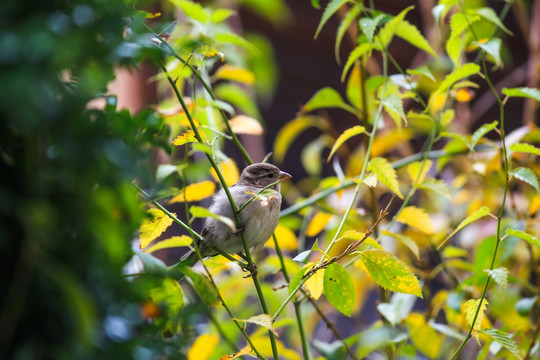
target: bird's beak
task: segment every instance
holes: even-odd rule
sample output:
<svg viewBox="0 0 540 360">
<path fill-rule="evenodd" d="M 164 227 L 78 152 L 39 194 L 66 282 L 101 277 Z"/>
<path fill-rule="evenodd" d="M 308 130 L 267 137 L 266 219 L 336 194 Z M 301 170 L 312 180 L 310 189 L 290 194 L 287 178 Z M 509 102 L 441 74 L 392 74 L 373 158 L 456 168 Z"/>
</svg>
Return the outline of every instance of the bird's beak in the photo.
<svg viewBox="0 0 540 360">
<path fill-rule="evenodd" d="M 281 171 L 280 170 L 279 176 L 279 180 L 282 181 L 288 179 L 292 177 L 291 175 L 285 172 Z"/>
</svg>

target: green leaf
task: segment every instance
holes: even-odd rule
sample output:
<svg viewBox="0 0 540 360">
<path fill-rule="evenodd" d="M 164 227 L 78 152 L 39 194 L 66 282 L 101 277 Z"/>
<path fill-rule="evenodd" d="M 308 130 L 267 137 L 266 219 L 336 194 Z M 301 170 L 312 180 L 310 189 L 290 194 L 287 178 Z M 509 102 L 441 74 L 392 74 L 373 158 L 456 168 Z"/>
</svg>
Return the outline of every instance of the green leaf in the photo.
<svg viewBox="0 0 540 360">
<path fill-rule="evenodd" d="M 319 9 L 320 7 L 320 0 L 311 0 L 311 3 L 314 8 Z"/>
<path fill-rule="evenodd" d="M 277 163 L 282 163 L 285 157 L 285 155 L 290 146 L 302 131 L 310 127 L 315 127 L 324 130 L 329 129 L 329 125 L 325 118 L 317 116 L 313 116 L 300 116 L 290 121 L 281 128 L 276 137 L 274 145 L 274 158 Z"/>
<path fill-rule="evenodd" d="M 531 311 L 535 305 L 538 299 L 538 295 L 536 295 L 536 296 L 528 298 L 522 298 L 516 302 L 515 306 L 514 306 L 519 315 L 526 317 L 530 316 Z"/>
<path fill-rule="evenodd" d="M 406 72 L 411 75 L 419 75 L 424 76 L 432 80 L 433 81 L 435 81 L 435 78 L 432 73 L 427 66 L 420 66 L 420 67 L 413 69 L 407 69 Z"/>
<path fill-rule="evenodd" d="M 508 282 L 507 280 L 509 272 L 507 268 L 503 267 L 501 267 L 494 269 L 490 270 L 488 269 L 484 269 L 484 272 L 487 272 L 492 279 L 500 286 L 503 291 L 504 294 L 506 294 L 507 286 Z"/>
<path fill-rule="evenodd" d="M 236 14 L 236 11 L 229 9 L 222 8 L 218 8 L 211 13 L 210 17 L 210 21 L 213 23 L 217 23 L 222 22 L 232 16 Z"/>
<path fill-rule="evenodd" d="M 440 93 L 444 92 L 452 86 L 456 82 L 462 79 L 473 75 L 479 73 L 480 69 L 479 65 L 472 63 L 465 63 L 462 67 L 458 68 L 453 72 L 447 75 L 445 79 L 441 83 L 439 87 L 436 91 L 436 93 Z"/>
<path fill-rule="evenodd" d="M 137 252 L 136 254 L 140 259 L 143 265 L 145 272 L 146 273 L 160 275 L 165 275 L 167 272 L 167 267 L 163 261 L 149 254 L 141 252 Z"/>
<path fill-rule="evenodd" d="M 227 83 L 222 83 L 215 87 L 215 95 L 222 100 L 229 103 L 233 105 L 243 112 L 243 114 L 256 119 L 261 119 L 262 117 L 255 102 L 251 96 L 246 92 L 245 88 L 237 84 L 229 82 L 225 82 Z"/>
<path fill-rule="evenodd" d="M 538 182 L 538 180 L 535 174 L 532 170 L 528 168 L 521 167 L 513 170 L 509 173 L 509 174 L 522 181 L 530 185 L 535 188 L 538 193 L 540 193 L 540 186 Z"/>
<path fill-rule="evenodd" d="M 300 154 L 302 164 L 308 173 L 312 176 L 320 176 L 322 169 L 322 163 L 321 159 L 323 150 L 331 145 L 333 141 L 333 138 L 327 134 L 323 134 L 314 140 L 305 145 Z"/>
<path fill-rule="evenodd" d="M 370 44 L 372 44 L 376 28 L 379 24 L 384 18 L 385 16 L 384 14 L 380 14 L 374 18 L 372 18 L 366 17 L 359 20 L 359 26 L 362 32 L 364 33 Z"/>
<path fill-rule="evenodd" d="M 421 183 L 416 186 L 418 188 L 432 191 L 438 194 L 443 196 L 449 200 L 453 200 L 452 199 L 448 186 L 443 180 L 433 179 L 427 179 Z"/>
<path fill-rule="evenodd" d="M 434 329 L 439 332 L 443 334 L 458 340 L 462 341 L 466 338 L 461 333 L 455 330 L 449 326 L 444 324 L 438 323 L 436 323 L 434 319 L 431 319 L 428 324 Z"/>
<path fill-rule="evenodd" d="M 504 88 L 502 89 L 502 93 L 508 97 L 523 97 L 533 99 L 540 102 L 540 90 L 535 88 L 521 87 L 517 88 Z"/>
<path fill-rule="evenodd" d="M 540 155 L 540 149 L 532 145 L 524 143 L 516 143 L 518 144 L 513 144 L 510 148 L 511 151 L 516 152 L 521 152 L 528 153 L 536 155 Z"/>
<path fill-rule="evenodd" d="M 311 263 L 306 265 L 297 272 L 295 274 L 289 283 L 289 294 L 291 294 L 298 286 L 301 282 L 306 271 L 311 268 L 313 264 Z"/>
<path fill-rule="evenodd" d="M 391 94 L 380 101 L 383 105 L 383 106 L 386 111 L 394 121 L 398 127 L 401 127 L 401 120 L 406 121 L 405 113 L 404 112 L 402 99 L 396 94 Z"/>
<path fill-rule="evenodd" d="M 259 50 L 255 47 L 252 44 L 242 37 L 234 33 L 230 32 L 219 33 L 215 34 L 214 39 L 216 42 L 227 43 L 240 46 L 244 48 L 252 53 L 256 55 L 260 55 Z"/>
<path fill-rule="evenodd" d="M 490 55 L 495 65 L 498 67 L 502 66 L 502 62 L 500 54 L 501 48 L 501 40 L 497 38 L 493 38 L 491 39 L 485 43 L 479 42 L 472 42 L 486 52 L 489 56 Z"/>
<path fill-rule="evenodd" d="M 354 136 L 359 134 L 366 133 L 366 131 L 364 127 L 359 125 L 357 125 L 344 131 L 338 138 L 334 144 L 328 157 L 327 158 L 326 162 L 327 162 L 331 159 L 333 155 L 342 144 L 349 139 Z"/>
<path fill-rule="evenodd" d="M 532 245 L 537 247 L 540 248 L 540 240 L 538 239 L 534 236 L 521 230 L 516 230 L 509 228 L 508 227 L 505 231 L 507 235 L 516 237 L 526 241 Z"/>
<path fill-rule="evenodd" d="M 363 43 L 359 45 L 350 53 L 350 55 L 349 56 L 342 72 L 341 81 L 343 82 L 349 69 L 353 65 L 356 60 L 370 51 L 370 45 L 367 43 Z"/>
<path fill-rule="evenodd" d="M 431 46 L 430 44 L 417 28 L 416 26 L 412 24 L 405 20 L 402 20 L 398 25 L 396 29 L 396 35 L 410 43 L 412 45 L 430 54 L 436 58 L 438 58 L 438 56 Z"/>
<path fill-rule="evenodd" d="M 412 310 L 417 299 L 418 298 L 410 294 L 395 293 L 391 295 L 389 303 L 380 303 L 377 305 L 377 309 L 385 319 L 395 326 L 399 324 L 408 317 Z"/>
<path fill-rule="evenodd" d="M 337 263 L 332 263 L 325 269 L 323 285 L 324 283 L 324 293 L 329 302 L 339 311 L 345 315 L 350 317 L 354 308 L 356 294 L 353 282 L 350 275 L 344 267 Z"/>
<path fill-rule="evenodd" d="M 157 250 L 178 247 L 182 247 L 190 245 L 192 242 L 192 238 L 186 235 L 179 236 L 174 236 L 170 238 L 160 241 L 156 244 L 145 249 L 144 252 L 149 253 L 157 251 Z"/>
<path fill-rule="evenodd" d="M 505 32 L 510 35 L 514 35 L 513 34 L 508 28 L 507 29 L 493 9 L 488 7 L 483 7 L 485 8 L 478 8 L 470 11 L 473 13 L 477 14 L 491 22 L 500 28 Z"/>
<path fill-rule="evenodd" d="M 474 212 L 461 222 L 454 231 L 445 238 L 437 247 L 437 249 L 439 249 L 453 236 L 464 227 L 480 218 L 489 214 L 490 212 L 489 208 L 487 206 L 483 206 Z"/>
<path fill-rule="evenodd" d="M 487 308 L 488 302 L 484 297 L 480 303 L 480 299 L 476 300 L 474 299 L 470 299 L 465 302 L 463 306 L 466 318 L 469 325 L 473 325 L 473 330 L 477 331 L 481 329 L 483 319 L 485 315 L 485 312 Z M 474 318 L 477 313 L 476 319 Z M 474 319 L 474 324 L 472 323 Z"/>
<path fill-rule="evenodd" d="M 195 2 L 183 0 L 170 0 L 173 4 L 177 6 L 189 17 L 193 19 L 202 23 L 206 23 L 209 19 L 209 15 L 208 10 L 203 8 L 201 4 Z"/>
<path fill-rule="evenodd" d="M 190 278 L 193 282 L 194 287 L 196 291 L 202 300 L 207 304 L 212 306 L 218 305 L 220 301 L 219 296 L 217 291 L 210 281 L 203 275 L 192 270 L 190 267 L 185 266 L 180 269 L 180 271 Z"/>
<path fill-rule="evenodd" d="M 415 295 L 421 298 L 423 297 L 419 281 L 416 277 L 405 264 L 392 254 L 386 251 L 380 250 L 366 250 L 361 253 L 361 259 L 366 268 L 377 284 L 388 290 L 401 293 L 405 293 Z"/>
<path fill-rule="evenodd" d="M 384 235 L 385 235 L 393 237 L 398 240 L 406 246 L 415 256 L 419 261 L 420 259 L 420 253 L 418 245 L 414 240 L 407 236 L 400 234 L 390 232 L 390 231 L 383 230 L 380 232 Z"/>
<path fill-rule="evenodd" d="M 190 208 L 190 212 L 192 216 L 199 218 L 203 218 L 210 217 L 222 222 L 229 227 L 232 231 L 232 232 L 236 232 L 236 228 L 235 224 L 233 220 L 225 216 L 218 215 L 213 213 L 208 209 L 200 206 L 191 206 Z"/>
<path fill-rule="evenodd" d="M 415 6 L 409 6 L 402 11 L 397 15 L 387 22 L 381 29 L 378 34 L 378 38 L 381 48 L 386 48 L 391 41 L 398 27 L 408 12 L 412 10 Z"/>
<path fill-rule="evenodd" d="M 322 17 L 320 21 L 314 37 L 316 39 L 325 24 L 336 11 L 342 6 L 346 3 L 350 1 L 348 0 L 331 0 L 327 5 L 323 13 Z"/>
<path fill-rule="evenodd" d="M 323 108 L 341 108 L 350 112 L 356 115 L 356 111 L 350 105 L 346 104 L 340 94 L 334 89 L 329 87 L 325 87 L 316 92 L 304 106 L 303 105 L 302 112 L 307 112 Z"/>
<path fill-rule="evenodd" d="M 377 176 L 378 180 L 390 188 L 398 197 L 403 198 L 403 196 L 400 191 L 396 171 L 392 167 L 390 163 L 384 158 L 379 157 L 371 159 L 368 166 L 368 170 L 372 172 Z"/>
<path fill-rule="evenodd" d="M 498 122 L 499 121 L 493 121 L 492 123 L 486 124 L 483 125 L 474 132 L 471 138 L 471 141 L 469 145 L 470 150 L 473 151 L 475 146 L 481 138 L 489 132 L 497 128 Z"/>
<path fill-rule="evenodd" d="M 170 277 L 165 277 L 162 282 L 160 286 L 156 288 L 150 289 L 148 294 L 152 301 L 156 303 L 166 305 L 167 309 L 173 313 L 177 313 L 181 310 L 184 305 L 184 296 L 181 288 L 178 282 L 174 279 Z"/>
<path fill-rule="evenodd" d="M 517 345 L 513 339 L 508 334 L 497 329 L 485 329 L 479 331 L 479 332 L 489 336 L 500 344 L 517 358 L 521 360 L 522 358 Z"/>
<path fill-rule="evenodd" d="M 255 315 L 247 319 L 235 319 L 235 320 L 246 323 L 251 323 L 264 327 L 269 330 L 277 336 L 278 336 L 278 334 L 273 325 L 274 321 L 271 315 L 262 313 L 264 314 Z"/>
<path fill-rule="evenodd" d="M 335 57 L 338 64 L 341 65 L 340 52 L 340 48 L 343 37 L 351 24 L 361 12 L 364 6 L 360 3 L 357 3 L 347 12 L 340 23 L 336 34 L 335 49 Z"/>
</svg>

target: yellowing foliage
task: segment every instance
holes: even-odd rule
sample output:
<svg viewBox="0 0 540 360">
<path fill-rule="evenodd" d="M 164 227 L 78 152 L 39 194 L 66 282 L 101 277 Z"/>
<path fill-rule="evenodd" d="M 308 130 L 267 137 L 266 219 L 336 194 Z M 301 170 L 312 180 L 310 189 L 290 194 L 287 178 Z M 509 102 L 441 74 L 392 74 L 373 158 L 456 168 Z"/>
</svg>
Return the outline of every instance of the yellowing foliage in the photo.
<svg viewBox="0 0 540 360">
<path fill-rule="evenodd" d="M 187 185 L 181 192 L 181 193 L 171 199 L 168 203 L 187 202 L 199 201 L 213 195 L 216 187 L 214 182 L 207 180 L 198 183 Z"/>
<path fill-rule="evenodd" d="M 317 235 L 322 231 L 323 231 L 333 215 L 328 213 L 322 212 L 317 212 L 313 218 L 310 221 L 306 230 L 306 235 L 312 237 Z"/>
<path fill-rule="evenodd" d="M 192 346 L 188 352 L 188 360 L 205 360 L 210 359 L 210 356 L 216 347 L 219 342 L 219 338 L 217 335 L 213 335 L 203 334 L 197 338 Z"/>
<path fill-rule="evenodd" d="M 139 237 L 140 241 L 140 248 L 143 249 L 148 246 L 151 242 L 157 238 L 172 224 L 173 220 L 162 211 L 159 209 L 151 209 L 147 211 L 152 217 L 144 220 L 140 227 L 140 233 Z M 173 213 L 174 217 L 177 215 Z"/>
<path fill-rule="evenodd" d="M 409 206 L 404 208 L 398 216 L 397 221 L 401 222 L 414 228 L 424 233 L 429 235 L 434 233 L 433 225 L 429 216 L 423 209 L 413 206 Z"/>
<path fill-rule="evenodd" d="M 226 182 L 227 186 L 231 186 L 237 182 L 239 178 L 239 171 L 236 164 L 233 159 L 229 158 L 220 162 L 218 166 Z M 219 178 L 216 173 L 215 169 L 211 168 L 210 173 L 216 182 L 220 182 Z"/>
</svg>

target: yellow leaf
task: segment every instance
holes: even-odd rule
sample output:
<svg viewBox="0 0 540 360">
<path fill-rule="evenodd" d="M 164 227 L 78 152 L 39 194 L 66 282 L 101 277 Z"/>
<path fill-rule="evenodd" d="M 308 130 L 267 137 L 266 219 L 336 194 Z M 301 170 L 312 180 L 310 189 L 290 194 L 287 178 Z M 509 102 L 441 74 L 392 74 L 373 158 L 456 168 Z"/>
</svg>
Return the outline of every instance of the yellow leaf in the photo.
<svg viewBox="0 0 540 360">
<path fill-rule="evenodd" d="M 148 246 L 151 242 L 157 238 L 172 224 L 173 220 L 162 211 L 158 209 L 151 209 L 147 212 L 153 217 L 144 220 L 140 227 L 140 248 L 142 249 Z M 177 215 L 173 213 L 174 217 Z"/>
<path fill-rule="evenodd" d="M 372 158 L 368 164 L 368 169 L 374 173 L 381 182 L 390 188 L 398 197 L 403 198 L 403 196 L 400 191 L 396 173 L 389 162 L 384 158 Z"/>
<path fill-rule="evenodd" d="M 250 355 L 252 352 L 252 348 L 248 346 L 247 346 L 243 348 L 236 353 L 231 355 L 226 355 L 220 358 L 219 360 L 231 360 L 241 356 L 248 355 Z"/>
<path fill-rule="evenodd" d="M 428 172 L 431 167 L 432 163 L 431 160 L 427 160 L 424 165 L 422 169 L 422 174 L 418 177 L 421 166 L 422 162 L 420 161 L 414 162 L 408 165 L 407 170 L 408 173 L 411 179 L 415 184 L 419 184 L 423 182 L 425 178 L 426 173 Z"/>
<path fill-rule="evenodd" d="M 280 224 L 279 223 L 274 233 L 277 239 L 279 245 L 282 250 L 290 251 L 297 250 L 298 246 L 298 242 L 295 233 L 286 227 Z M 267 246 L 274 248 L 274 241 L 272 240 L 267 242 Z"/>
<path fill-rule="evenodd" d="M 217 335 L 213 335 L 203 334 L 197 338 L 191 348 L 189 349 L 187 358 L 190 360 L 207 360 L 210 356 L 216 347 L 219 342 L 219 338 Z"/>
<path fill-rule="evenodd" d="M 325 268 L 318 271 L 304 283 L 305 287 L 310 292 L 310 296 L 315 300 L 319 299 L 323 292 L 323 288 L 324 276 Z M 314 264 L 308 268 L 306 272 L 310 270 Z"/>
<path fill-rule="evenodd" d="M 536 195 L 535 195 L 531 201 L 531 203 L 529 209 L 529 215 L 532 216 L 540 209 L 540 196 Z"/>
<path fill-rule="evenodd" d="M 406 324 L 412 341 L 416 348 L 429 358 L 434 359 L 438 357 L 442 346 L 443 340 L 442 336 L 433 329 L 425 320 L 424 316 L 418 313 L 411 313 L 406 320 Z"/>
<path fill-rule="evenodd" d="M 227 186 L 231 186 L 237 182 L 239 178 L 239 172 L 235 162 L 232 158 L 228 158 L 220 162 L 218 166 L 226 182 Z M 209 171 L 217 183 L 220 181 L 215 170 L 213 168 Z"/>
<path fill-rule="evenodd" d="M 473 320 L 479 304 L 479 300 L 471 299 L 467 301 L 462 305 L 462 310 L 465 314 L 469 326 L 472 325 Z M 488 303 L 486 299 L 484 298 L 481 305 L 476 319 L 473 327 L 473 331 L 477 331 L 481 329 L 483 320 Z"/>
<path fill-rule="evenodd" d="M 213 77 L 215 79 L 230 80 L 239 82 L 244 83 L 250 85 L 254 83 L 255 77 L 253 73 L 241 67 L 228 64 L 225 64 L 219 68 L 216 72 Z"/>
<path fill-rule="evenodd" d="M 183 133 L 175 138 L 172 142 L 173 145 L 178 146 L 185 145 L 183 144 L 194 142 L 198 142 L 198 141 L 193 130 L 188 130 Z M 200 135 L 203 142 L 207 142 L 208 144 L 208 137 L 204 131 L 200 130 L 198 130 L 199 134 Z"/>
<path fill-rule="evenodd" d="M 181 193 L 170 200 L 169 203 L 186 202 L 198 201 L 208 197 L 214 193 L 215 189 L 215 184 L 211 181 L 207 180 L 198 183 L 187 185 L 181 192 Z"/>
<path fill-rule="evenodd" d="M 426 234 L 434 234 L 433 226 L 431 220 L 429 216 L 423 209 L 412 206 L 410 206 L 403 209 L 401 213 L 398 215 L 397 220 L 405 224 L 417 229 Z"/>
<path fill-rule="evenodd" d="M 300 116 L 290 121 L 281 128 L 276 137 L 274 145 L 274 158 L 277 163 L 282 163 L 286 153 L 289 147 L 294 140 L 301 132 L 310 127 L 316 127 L 324 131 L 330 127 L 327 120 L 319 116 L 314 116 L 311 115 L 307 116 Z"/>
<path fill-rule="evenodd" d="M 166 249 L 176 247 L 180 247 L 189 246 L 192 242 L 192 238 L 186 235 L 179 236 L 174 236 L 170 238 L 160 241 L 156 244 L 150 247 L 146 248 L 145 252 L 148 253 L 154 252 L 161 249 Z"/>
<path fill-rule="evenodd" d="M 311 237 L 315 236 L 324 230 L 324 229 L 332 217 L 334 215 L 327 213 L 323 212 L 319 212 L 315 214 L 315 215 L 311 220 L 307 227 L 306 234 L 306 235 Z"/>
<path fill-rule="evenodd" d="M 445 105 L 447 98 L 445 93 L 436 92 L 432 97 L 429 102 L 430 103 L 431 111 L 434 114 L 438 113 L 443 107 Z"/>
<path fill-rule="evenodd" d="M 373 141 L 371 152 L 371 157 L 377 157 L 402 144 L 406 141 L 412 138 L 413 134 L 414 135 L 412 131 L 408 129 L 402 129 L 400 130 L 396 128 L 386 132 L 381 135 L 377 135 Z"/>
<path fill-rule="evenodd" d="M 229 120 L 229 124 L 230 124 L 233 132 L 237 134 L 262 135 L 264 131 L 262 126 L 259 121 L 251 117 L 244 115 L 238 115 Z"/>
<path fill-rule="evenodd" d="M 328 157 L 326 161 L 327 162 L 331 159 L 333 155 L 342 144 L 353 136 L 361 134 L 366 132 L 365 128 L 362 126 L 358 125 L 350 128 L 344 131 L 338 138 L 334 144 Z"/>
<path fill-rule="evenodd" d="M 377 177 L 375 174 L 371 173 L 368 174 L 368 175 L 363 178 L 365 179 L 359 180 L 371 188 L 375 188 L 377 185 Z"/>
<path fill-rule="evenodd" d="M 262 313 L 264 314 L 253 316 L 248 319 L 235 319 L 238 321 L 248 323 L 252 323 L 266 328 L 274 333 L 274 335 L 278 336 L 278 334 L 273 325 L 274 321 L 274 320 L 271 315 Z"/>
</svg>

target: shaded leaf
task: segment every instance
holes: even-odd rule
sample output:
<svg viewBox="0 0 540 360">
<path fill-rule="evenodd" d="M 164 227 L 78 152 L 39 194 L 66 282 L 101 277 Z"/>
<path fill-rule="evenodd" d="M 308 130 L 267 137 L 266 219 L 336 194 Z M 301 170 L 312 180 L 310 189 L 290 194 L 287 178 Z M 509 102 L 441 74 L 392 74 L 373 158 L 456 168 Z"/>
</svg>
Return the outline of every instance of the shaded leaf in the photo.
<svg viewBox="0 0 540 360">
<path fill-rule="evenodd" d="M 493 38 L 484 43 L 480 42 L 473 42 L 473 44 L 479 47 L 483 50 L 489 55 L 490 55 L 494 62 L 496 66 L 502 66 L 501 54 L 501 47 L 502 43 L 501 39 L 495 38 Z"/>
<path fill-rule="evenodd" d="M 540 90 L 535 88 L 521 87 L 517 88 L 504 88 L 502 89 L 502 93 L 508 97 L 521 97 L 533 99 L 540 102 Z"/>
<path fill-rule="evenodd" d="M 215 183 L 208 180 L 186 186 L 178 195 L 172 198 L 169 202 L 170 204 L 180 202 L 188 202 L 199 201 L 213 195 L 215 190 Z"/>
<path fill-rule="evenodd" d="M 192 270 L 190 267 L 185 266 L 179 269 L 183 273 L 192 280 L 195 289 L 197 293 L 204 302 L 209 305 L 212 306 L 218 305 L 220 301 L 219 299 L 219 295 L 216 289 L 209 280 L 203 275 Z"/>
<path fill-rule="evenodd" d="M 522 358 L 521 353 L 520 355 L 519 349 L 516 343 L 508 334 L 497 329 L 485 329 L 480 331 L 483 334 L 487 335 L 500 344 L 517 358 L 521 360 Z"/>
<path fill-rule="evenodd" d="M 416 303 L 417 297 L 413 295 L 409 294 L 397 293 L 393 293 L 390 298 L 390 303 L 381 303 L 377 305 L 377 309 L 385 319 L 389 321 L 393 326 L 399 325 L 409 315 L 413 308 L 415 303 Z"/>
<path fill-rule="evenodd" d="M 328 162 L 332 157 L 333 155 L 342 144 L 349 139 L 354 136 L 359 134 L 366 133 L 365 127 L 358 125 L 357 125 L 344 131 L 338 138 L 334 144 L 328 157 L 326 161 Z"/>
<path fill-rule="evenodd" d="M 142 252 L 137 252 L 136 254 L 140 259 L 143 264 L 143 267 L 146 273 L 151 274 L 166 275 L 167 271 L 167 267 L 163 261 L 149 254 Z"/>
<path fill-rule="evenodd" d="M 149 290 L 148 294 L 152 301 L 156 303 L 166 305 L 169 310 L 175 313 L 179 313 L 184 305 L 184 296 L 181 288 L 178 282 L 174 279 L 169 277 L 165 277 L 162 282 L 160 286 Z"/>
<path fill-rule="evenodd" d="M 516 302 L 515 306 L 514 306 L 517 312 L 522 316 L 527 317 L 525 316 L 530 316 L 531 311 L 535 305 L 538 299 L 538 295 L 536 295 L 536 296 L 528 298 L 522 298 Z"/>
<path fill-rule="evenodd" d="M 473 152 L 474 148 L 480 139 L 482 138 L 488 133 L 493 130 L 497 128 L 498 122 L 499 121 L 493 121 L 492 123 L 484 124 L 473 133 L 469 147 Z"/>
<path fill-rule="evenodd" d="M 415 295 L 421 298 L 423 297 L 419 282 L 416 277 L 405 264 L 392 254 L 386 251 L 380 250 L 366 250 L 361 253 L 361 259 L 366 268 L 377 284 L 390 291 Z"/>
<path fill-rule="evenodd" d="M 372 172 L 377 176 L 378 180 L 390 188 L 399 198 L 404 198 L 399 189 L 399 184 L 397 180 L 397 176 L 396 172 L 392 167 L 390 163 L 384 158 L 377 157 L 372 159 L 371 159 L 368 166 L 368 170 Z"/>
<path fill-rule="evenodd" d="M 323 130 L 328 128 L 329 126 L 327 122 L 324 118 L 317 116 L 300 116 L 290 121 L 281 128 L 276 137 L 274 145 L 274 158 L 277 163 L 282 163 L 286 153 L 295 139 L 301 132 L 310 127 L 315 127 Z"/>
<path fill-rule="evenodd" d="M 345 315 L 350 317 L 354 306 L 356 294 L 353 282 L 350 275 L 344 267 L 337 263 L 331 263 L 326 269 L 324 275 L 324 293 L 329 302 L 339 311 Z"/>
<path fill-rule="evenodd" d="M 434 233 L 433 226 L 431 220 L 429 216 L 424 209 L 413 206 L 405 207 L 397 217 L 397 221 L 401 222 L 410 226 L 424 233 L 429 235 Z"/>
<path fill-rule="evenodd" d="M 522 181 L 530 185 L 535 188 L 538 193 L 540 193 L 540 186 L 537 178 L 535 174 L 531 169 L 522 167 L 521 168 L 517 168 L 509 172 L 509 174 Z"/>
<path fill-rule="evenodd" d="M 363 43 L 359 45 L 354 49 L 353 49 L 348 58 L 346 64 L 343 69 L 341 79 L 342 83 L 343 82 L 350 68 L 355 62 L 358 59 L 362 56 L 369 52 L 370 48 L 370 44 L 368 43 Z"/>
<path fill-rule="evenodd" d="M 480 218 L 489 214 L 490 214 L 490 210 L 487 206 L 483 206 L 474 212 L 461 222 L 452 233 L 451 233 L 439 244 L 437 248 L 440 249 L 444 243 L 445 243 L 453 236 L 464 227 Z"/>
<path fill-rule="evenodd" d="M 448 200 L 452 201 L 452 198 L 448 186 L 443 180 L 433 179 L 428 179 L 421 183 L 416 186 L 420 189 L 424 189 L 432 191 L 447 198 Z"/>
<path fill-rule="evenodd" d="M 510 35 L 514 34 L 507 28 L 505 26 L 502 22 L 499 17 L 492 8 L 486 7 L 483 8 L 479 8 L 472 10 L 472 12 L 477 14 L 491 22 L 497 26 L 505 32 Z"/>
<path fill-rule="evenodd" d="M 355 113 L 354 109 L 350 105 L 346 104 L 341 96 L 337 91 L 330 87 L 325 87 L 316 92 L 308 101 L 303 107 L 302 110 L 303 112 L 307 112 L 323 108 L 341 108 L 350 112 Z"/>
<path fill-rule="evenodd" d="M 182 235 L 180 236 L 174 236 L 170 238 L 160 241 L 156 244 L 145 249 L 144 252 L 149 253 L 154 252 L 158 250 L 179 247 L 189 246 L 192 242 L 192 238 L 186 235 Z"/>
<path fill-rule="evenodd" d="M 425 162 L 421 161 L 417 161 L 412 163 L 407 166 L 407 172 L 409 176 L 414 183 L 418 184 L 423 182 L 427 173 L 431 167 L 432 163 L 432 161 L 428 159 Z M 420 169 L 422 169 L 421 173 L 420 174 Z"/>
<path fill-rule="evenodd" d="M 140 248 L 142 249 L 146 247 L 154 240 L 160 236 L 174 221 L 168 216 L 160 209 L 151 209 L 146 212 L 152 216 L 144 220 L 140 227 L 140 233 L 139 237 L 140 241 Z M 177 215 L 173 213 L 174 217 Z"/>
<path fill-rule="evenodd" d="M 424 76 L 428 78 L 433 81 L 435 81 L 435 78 L 432 73 L 427 66 L 420 66 L 420 67 L 413 69 L 407 69 L 406 72 L 411 75 L 419 75 Z"/>
</svg>

